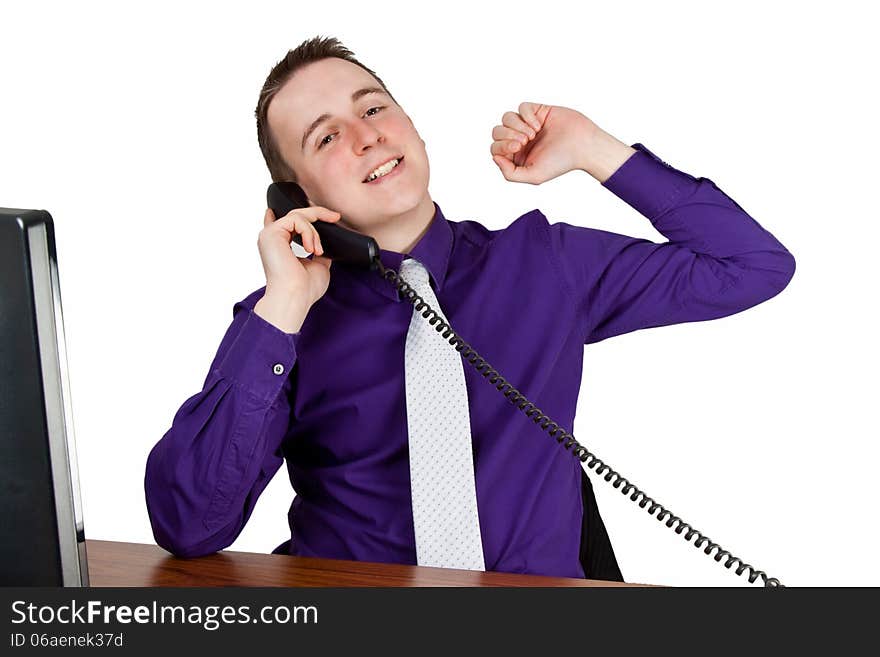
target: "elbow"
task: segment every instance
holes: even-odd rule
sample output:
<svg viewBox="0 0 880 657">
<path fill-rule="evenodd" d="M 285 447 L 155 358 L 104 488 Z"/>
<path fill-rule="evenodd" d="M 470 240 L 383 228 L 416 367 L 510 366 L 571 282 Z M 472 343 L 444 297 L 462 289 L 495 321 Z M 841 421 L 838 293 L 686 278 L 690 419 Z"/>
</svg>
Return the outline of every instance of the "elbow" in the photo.
<svg viewBox="0 0 880 657">
<path fill-rule="evenodd" d="M 729 263 L 739 272 L 733 279 L 733 283 L 728 289 L 739 291 L 734 293 L 744 307 L 742 309 L 753 306 L 773 298 L 785 289 L 793 278 L 796 268 L 795 257 L 786 249 L 782 247 L 771 251 L 756 252 L 730 259 Z"/>
<path fill-rule="evenodd" d="M 220 548 L 212 546 L 206 543 L 203 536 L 196 536 L 182 527 L 181 523 L 174 521 L 173 514 L 158 511 L 150 502 L 148 497 L 147 507 L 153 535 L 156 544 L 174 556 L 182 558 L 188 558 L 204 556 L 217 552 Z"/>
<path fill-rule="evenodd" d="M 793 278 L 796 268 L 796 261 L 793 255 L 785 248 L 777 253 L 777 265 L 774 267 L 770 282 L 773 296 L 777 295 L 785 289 Z"/>
<path fill-rule="evenodd" d="M 196 520 L 185 523 L 175 520 L 175 515 L 155 511 L 148 501 L 148 509 L 153 536 L 157 545 L 176 557 L 183 558 L 192 558 L 210 555 L 219 551 L 228 546 L 218 542 L 216 537 L 200 532 L 193 532 L 192 527 L 199 527 L 203 524 Z"/>
<path fill-rule="evenodd" d="M 179 482 L 164 476 L 166 472 L 153 450 L 148 459 L 144 483 L 145 501 L 155 543 L 176 557 L 187 558 L 203 556 L 217 552 L 227 546 L 217 534 L 209 531 L 202 520 L 200 510 L 202 505 L 198 498 L 185 486 L 181 486 Z"/>
<path fill-rule="evenodd" d="M 723 274 L 719 276 L 717 264 L 712 264 L 711 275 L 706 276 L 707 287 L 706 298 L 714 298 L 712 317 L 721 317 L 740 312 L 758 305 L 775 297 L 787 287 L 795 274 L 796 262 L 792 254 L 783 247 L 769 251 L 754 252 L 725 259 L 722 270 Z"/>
<path fill-rule="evenodd" d="M 217 552 L 222 548 L 217 548 L 201 546 L 197 544 L 191 544 L 170 539 L 169 535 L 164 535 L 154 530 L 154 536 L 158 545 L 176 557 L 181 558 L 195 558 L 209 555 Z"/>
<path fill-rule="evenodd" d="M 176 557 L 184 558 L 188 558 L 192 556 L 204 556 L 194 554 L 193 547 L 172 531 L 170 531 L 164 526 L 160 517 L 151 512 L 150 519 L 154 540 L 157 545 L 171 554 Z"/>
</svg>

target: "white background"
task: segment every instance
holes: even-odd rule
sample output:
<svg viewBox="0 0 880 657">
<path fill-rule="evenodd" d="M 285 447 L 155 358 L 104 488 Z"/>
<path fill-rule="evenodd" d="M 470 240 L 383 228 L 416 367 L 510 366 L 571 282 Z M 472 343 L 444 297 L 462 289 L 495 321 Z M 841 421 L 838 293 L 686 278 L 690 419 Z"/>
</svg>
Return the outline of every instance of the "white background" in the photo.
<svg viewBox="0 0 880 657">
<path fill-rule="evenodd" d="M 626 143 L 642 142 L 675 168 L 713 180 L 794 253 L 798 270 L 785 292 L 760 306 L 725 319 L 640 331 L 588 347 L 574 436 L 663 504 L 734 553 L 789 585 L 880 585 L 876 556 L 877 370 L 877 115 L 874 35 L 861 3 L 740 3 L 727 9 L 696 2 L 437 3 L 417 14 L 411 2 L 330 2 L 251 3 L 233 8 L 216 3 L 4 3 L 0 20 L 0 206 L 48 209 L 55 220 L 87 537 L 152 543 L 143 490 L 144 462 L 185 399 L 198 392 L 237 301 L 265 283 L 256 245 L 269 177 L 256 141 L 254 109 L 265 76 L 286 51 L 317 34 L 336 36 L 384 79 L 426 140 L 431 163 L 430 193 L 451 220 L 475 219 L 496 229 L 538 206 L 550 219 L 664 241 L 645 219 L 582 171 L 536 186 L 506 182 L 490 158 L 491 129 L 523 100 L 574 107 Z M 599 504 L 627 581 L 682 585 L 749 585 L 595 476 Z M 293 493 L 282 466 L 232 549 L 267 553 L 289 536 L 286 515 Z"/>
</svg>

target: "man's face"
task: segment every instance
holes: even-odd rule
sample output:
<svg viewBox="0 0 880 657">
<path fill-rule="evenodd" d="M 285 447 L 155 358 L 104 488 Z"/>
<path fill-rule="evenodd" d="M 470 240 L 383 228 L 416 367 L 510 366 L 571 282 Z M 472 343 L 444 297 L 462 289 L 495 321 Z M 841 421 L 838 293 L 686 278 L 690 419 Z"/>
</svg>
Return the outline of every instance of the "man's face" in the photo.
<svg viewBox="0 0 880 657">
<path fill-rule="evenodd" d="M 368 234 L 370 227 L 424 205 L 428 195 L 429 167 L 425 144 L 409 118 L 367 71 L 352 63 L 338 58 L 328 58 L 310 64 L 298 70 L 279 91 L 270 103 L 267 119 L 283 156 L 296 173 L 298 181 L 313 205 L 323 206 L 341 213 L 343 219 Z M 398 166 L 387 175 L 370 182 L 363 182 L 374 170 L 393 159 L 399 159 Z M 317 125 L 312 124 L 325 113 L 328 117 Z M 367 94 L 363 89 L 378 89 Z"/>
</svg>

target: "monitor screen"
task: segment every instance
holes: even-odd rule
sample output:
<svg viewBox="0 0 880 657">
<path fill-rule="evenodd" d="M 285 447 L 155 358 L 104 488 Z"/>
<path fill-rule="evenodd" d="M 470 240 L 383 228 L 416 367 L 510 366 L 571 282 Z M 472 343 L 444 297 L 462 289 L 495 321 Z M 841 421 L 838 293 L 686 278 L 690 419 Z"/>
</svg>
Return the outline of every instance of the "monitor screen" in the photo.
<svg viewBox="0 0 880 657">
<path fill-rule="evenodd" d="M 88 586 L 88 574 L 65 344 L 53 222 L 47 211 L 0 208 L 0 519 L 0 584 L 8 586 Z"/>
</svg>

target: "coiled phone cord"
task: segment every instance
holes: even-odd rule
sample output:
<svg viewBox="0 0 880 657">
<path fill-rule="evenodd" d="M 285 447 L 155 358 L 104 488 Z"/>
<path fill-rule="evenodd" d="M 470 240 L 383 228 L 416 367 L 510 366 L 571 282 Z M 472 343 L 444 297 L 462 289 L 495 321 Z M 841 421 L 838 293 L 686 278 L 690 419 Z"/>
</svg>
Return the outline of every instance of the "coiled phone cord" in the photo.
<svg viewBox="0 0 880 657">
<path fill-rule="evenodd" d="M 374 261 L 381 276 L 396 286 L 398 290 L 432 326 L 436 325 L 437 332 L 443 331 L 443 337 L 448 338 L 449 343 L 512 403 L 525 413 L 536 424 L 541 423 L 541 428 L 546 430 L 566 449 L 572 448 L 573 455 L 601 475 L 605 473 L 603 479 L 617 488 L 625 495 L 631 492 L 630 499 L 636 501 L 652 515 L 658 510 L 657 521 L 664 521 L 669 528 L 678 523 L 674 530 L 679 535 L 686 530 L 684 538 L 687 542 L 695 535 L 694 547 L 701 547 L 704 543 L 708 543 L 703 552 L 708 555 L 717 549 L 714 559 L 718 562 L 727 557 L 724 565 L 728 570 L 737 562 L 736 575 L 740 575 L 747 570 L 749 583 L 754 583 L 758 577 L 762 578 L 765 587 L 785 588 L 778 579 L 768 577 L 766 573 L 751 566 L 729 552 L 658 503 L 584 447 L 568 432 L 553 421 L 516 389 L 452 329 L 395 270 L 383 266 L 377 256 Z"/>
</svg>

